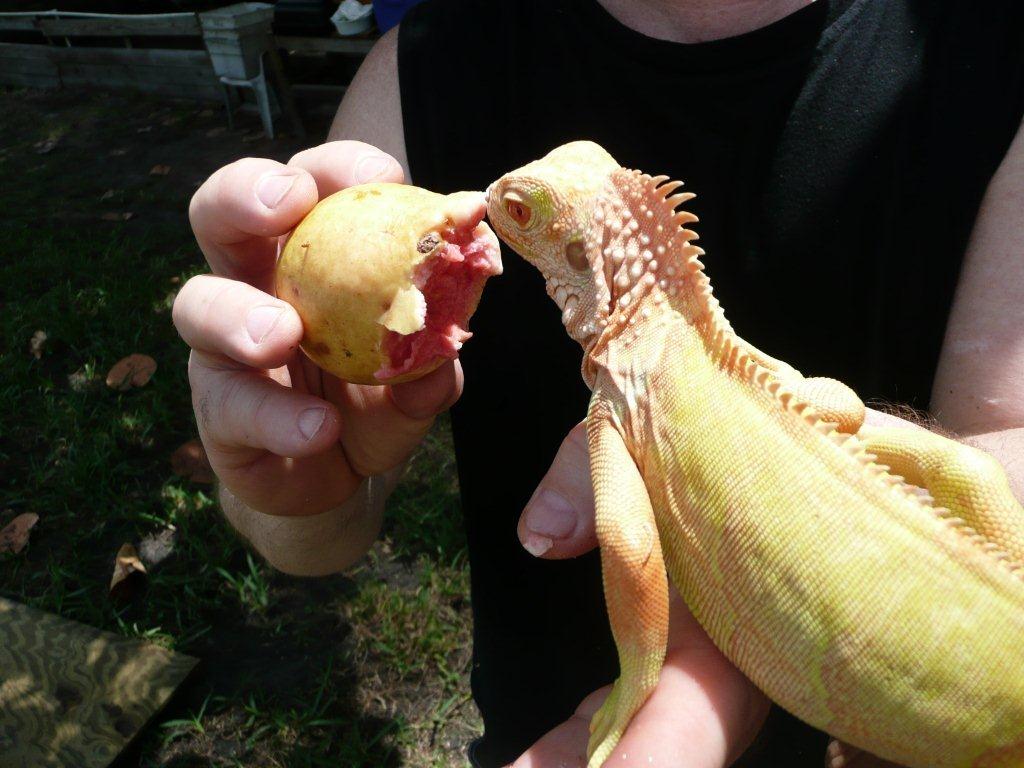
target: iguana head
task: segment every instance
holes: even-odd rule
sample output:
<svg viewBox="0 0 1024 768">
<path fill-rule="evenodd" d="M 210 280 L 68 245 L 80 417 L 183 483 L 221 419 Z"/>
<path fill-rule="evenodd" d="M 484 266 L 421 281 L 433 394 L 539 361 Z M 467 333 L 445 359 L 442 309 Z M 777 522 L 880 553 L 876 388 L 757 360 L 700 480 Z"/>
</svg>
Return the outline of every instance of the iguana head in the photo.
<svg viewBox="0 0 1024 768">
<path fill-rule="evenodd" d="M 621 167 L 603 148 L 593 142 L 577 141 L 559 147 L 544 157 L 503 176 L 488 189 L 488 216 L 498 235 L 544 274 L 549 294 L 562 310 L 562 320 L 570 335 L 585 346 L 592 342 L 607 321 L 611 296 L 603 271 L 595 268 L 594 255 L 601 243 L 595 239 L 600 229 L 593 220 L 598 201 L 608 193 L 611 175 Z"/>
</svg>

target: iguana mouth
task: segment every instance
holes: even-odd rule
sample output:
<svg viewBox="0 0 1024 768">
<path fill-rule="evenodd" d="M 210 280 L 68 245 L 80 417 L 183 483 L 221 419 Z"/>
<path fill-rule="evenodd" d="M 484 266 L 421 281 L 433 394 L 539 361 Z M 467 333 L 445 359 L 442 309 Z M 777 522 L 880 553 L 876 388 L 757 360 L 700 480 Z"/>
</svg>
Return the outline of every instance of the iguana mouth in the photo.
<svg viewBox="0 0 1024 768">
<path fill-rule="evenodd" d="M 435 363 L 439 359 L 454 359 L 465 341 L 473 335 L 466 328 L 469 319 L 476 307 L 487 278 L 502 273 L 499 244 L 493 232 L 482 222 L 484 210 L 482 206 L 469 216 L 455 221 L 440 231 L 427 233 L 419 242 L 417 249 L 430 255 L 414 269 L 412 282 L 419 295 L 413 297 L 414 303 L 423 305 L 412 307 L 420 326 L 411 333 L 389 330 L 383 340 L 381 349 L 387 360 L 374 375 L 378 380 L 386 380 L 416 372 Z"/>
</svg>

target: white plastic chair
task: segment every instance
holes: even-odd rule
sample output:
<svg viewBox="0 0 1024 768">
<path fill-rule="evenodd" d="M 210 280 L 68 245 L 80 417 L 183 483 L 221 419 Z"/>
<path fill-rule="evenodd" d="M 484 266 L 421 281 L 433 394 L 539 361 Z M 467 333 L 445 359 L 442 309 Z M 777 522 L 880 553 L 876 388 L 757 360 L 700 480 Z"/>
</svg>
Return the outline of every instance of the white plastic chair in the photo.
<svg viewBox="0 0 1024 768">
<path fill-rule="evenodd" d="M 235 78 L 224 76 L 219 77 L 225 101 L 229 128 L 234 129 L 232 97 L 229 88 L 234 87 L 253 89 L 264 131 L 268 138 L 273 139 L 274 135 L 272 113 L 271 92 L 268 88 L 264 70 L 263 55 L 261 55 L 259 61 L 259 73 L 254 77 L 249 79 Z"/>
</svg>

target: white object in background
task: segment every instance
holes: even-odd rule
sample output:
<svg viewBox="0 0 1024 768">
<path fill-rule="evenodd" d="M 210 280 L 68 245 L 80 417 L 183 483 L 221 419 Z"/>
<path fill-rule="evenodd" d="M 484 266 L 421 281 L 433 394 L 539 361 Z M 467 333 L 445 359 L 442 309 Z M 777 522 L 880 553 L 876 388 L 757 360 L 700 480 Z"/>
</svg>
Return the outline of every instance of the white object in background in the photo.
<svg viewBox="0 0 1024 768">
<path fill-rule="evenodd" d="M 347 36 L 358 34 L 367 31 L 372 26 L 373 20 L 372 14 L 373 10 L 372 4 L 364 4 L 354 0 L 343 0 L 330 19 L 340 35 Z"/>
</svg>

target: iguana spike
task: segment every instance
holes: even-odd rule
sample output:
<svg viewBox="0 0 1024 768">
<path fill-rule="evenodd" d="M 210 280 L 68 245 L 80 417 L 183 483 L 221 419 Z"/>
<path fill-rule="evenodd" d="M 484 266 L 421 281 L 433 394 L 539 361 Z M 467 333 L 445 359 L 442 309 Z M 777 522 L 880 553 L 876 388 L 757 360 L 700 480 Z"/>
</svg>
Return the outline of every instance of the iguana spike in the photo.
<svg viewBox="0 0 1024 768">
<path fill-rule="evenodd" d="M 657 187 L 658 192 L 663 194 L 663 199 L 667 199 L 678 189 L 685 185 L 683 182 L 676 180 L 671 180 Z"/>
</svg>

